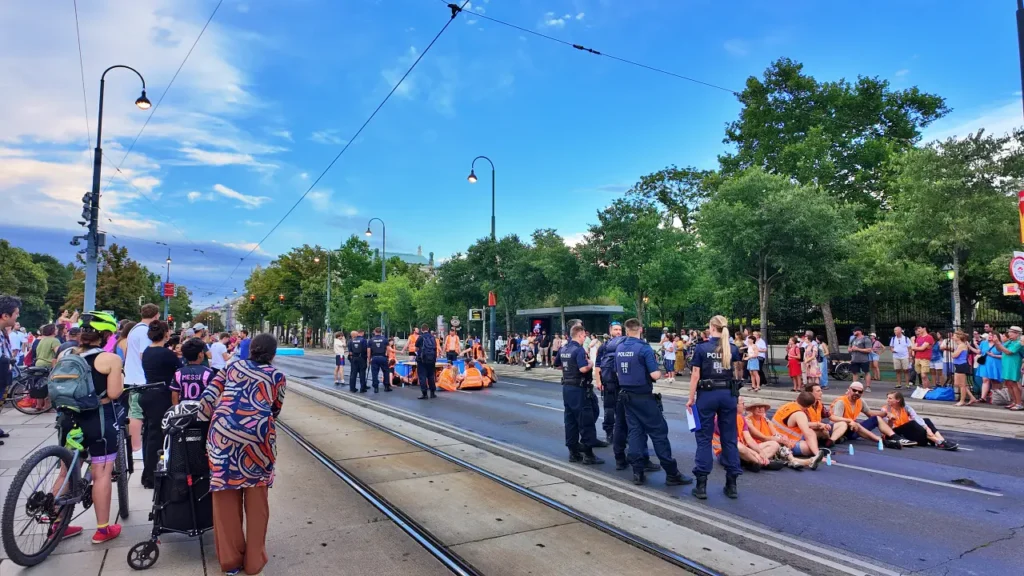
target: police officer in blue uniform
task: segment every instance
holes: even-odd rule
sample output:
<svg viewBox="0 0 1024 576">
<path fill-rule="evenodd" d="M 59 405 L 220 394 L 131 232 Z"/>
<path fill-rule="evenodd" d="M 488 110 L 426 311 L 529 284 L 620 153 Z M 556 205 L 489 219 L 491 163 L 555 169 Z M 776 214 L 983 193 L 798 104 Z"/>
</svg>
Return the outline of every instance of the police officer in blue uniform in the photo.
<svg viewBox="0 0 1024 576">
<path fill-rule="evenodd" d="M 349 384 L 350 392 L 357 392 L 356 386 L 357 376 L 361 383 L 359 390 L 361 394 L 367 392 L 366 372 L 367 366 L 367 342 L 360 332 L 353 331 L 347 345 L 349 353 L 350 367 Z"/>
<path fill-rule="evenodd" d="M 733 379 L 733 363 L 741 359 L 738 348 L 730 342 L 726 318 L 719 315 L 709 320 L 710 339 L 697 345 L 691 361 L 691 374 L 688 409 L 696 408 L 695 416 L 699 417 L 700 427 L 696 432 L 697 447 L 693 472 L 698 480 L 691 493 L 699 499 L 706 499 L 707 478 L 713 467 L 712 439 L 715 430 L 716 418 L 722 449 L 720 460 L 727 472 L 724 494 L 730 498 L 737 498 L 737 477 L 742 473 L 737 443 L 737 403 L 741 382 Z"/>
<path fill-rule="evenodd" d="M 372 387 L 375 393 L 379 393 L 379 377 L 383 374 L 385 392 L 391 392 L 392 388 L 387 376 L 388 372 L 388 360 L 387 353 L 388 341 L 386 337 L 382 335 L 382 329 L 379 327 L 374 329 L 374 334 L 369 341 L 370 363 Z"/>
<path fill-rule="evenodd" d="M 654 351 L 646 341 L 641 339 L 642 327 L 638 319 L 633 318 L 626 321 L 625 326 L 627 337 L 617 348 L 615 370 L 620 390 L 618 401 L 623 404 L 623 411 L 628 431 L 628 446 L 626 455 L 633 471 L 633 480 L 638 486 L 646 481 L 643 454 L 643 448 L 649 435 L 653 444 L 655 452 L 666 473 L 666 485 L 672 486 L 690 484 L 694 480 L 682 474 L 671 454 L 667 423 L 663 415 L 660 394 L 653 394 L 653 385 L 661 375 Z"/>
<path fill-rule="evenodd" d="M 618 403 L 619 386 L 615 370 L 615 354 L 619 346 L 626 338 L 622 333 L 622 325 L 618 322 L 613 322 L 609 328 L 610 339 L 602 344 L 598 349 L 595 370 L 595 383 L 602 393 L 602 402 L 604 410 L 604 419 L 603 426 L 608 440 L 612 442 L 617 470 L 625 470 L 629 465 L 626 457 L 627 431 L 623 405 Z M 645 438 L 642 449 L 645 471 L 650 472 L 660 470 L 660 465 L 651 462 Z"/>
<path fill-rule="evenodd" d="M 562 367 L 562 387 L 566 444 L 570 454 L 569 461 L 592 465 L 602 464 L 604 460 L 596 456 L 592 449 L 599 444 L 596 433 L 596 418 L 593 386 L 592 381 L 592 371 L 587 354 L 582 345 L 585 337 L 585 328 L 581 325 L 574 325 L 570 331 L 571 341 L 560 349 L 559 356 Z"/>
</svg>

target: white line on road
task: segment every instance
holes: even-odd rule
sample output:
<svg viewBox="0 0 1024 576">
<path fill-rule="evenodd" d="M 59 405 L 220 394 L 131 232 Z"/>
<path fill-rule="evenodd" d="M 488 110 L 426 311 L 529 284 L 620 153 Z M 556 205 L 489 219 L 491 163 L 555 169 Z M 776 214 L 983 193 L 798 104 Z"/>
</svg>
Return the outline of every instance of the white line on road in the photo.
<svg viewBox="0 0 1024 576">
<path fill-rule="evenodd" d="M 508 384 L 509 385 L 521 387 L 527 387 L 527 385 L 523 384 L 516 383 L 510 382 L 501 382 L 502 385 Z"/>
<path fill-rule="evenodd" d="M 467 394 L 473 394 L 469 391 L 461 390 L 458 389 L 454 391 Z"/>
<path fill-rule="evenodd" d="M 564 412 L 564 409 L 543 405 L 531 403 L 526 403 L 526 405 L 532 406 L 534 407 L 552 410 L 562 412 Z"/>
<path fill-rule="evenodd" d="M 832 465 L 857 470 L 898 478 L 920 482 L 948 488 L 972 492 L 992 496 L 1003 497 L 1002 493 L 976 488 L 921 478 L 863 467 L 836 462 Z"/>
</svg>

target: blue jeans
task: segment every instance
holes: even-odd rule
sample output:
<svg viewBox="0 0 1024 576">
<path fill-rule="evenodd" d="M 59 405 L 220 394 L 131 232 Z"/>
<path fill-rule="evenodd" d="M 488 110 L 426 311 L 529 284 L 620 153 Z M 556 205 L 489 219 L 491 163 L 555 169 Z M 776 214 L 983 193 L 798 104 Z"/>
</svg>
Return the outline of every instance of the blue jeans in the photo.
<svg viewBox="0 0 1024 576">
<path fill-rule="evenodd" d="M 821 376 L 819 381 L 822 388 L 826 388 L 828 385 L 828 359 L 823 359 L 820 365 Z"/>
<path fill-rule="evenodd" d="M 712 440 L 715 428 L 715 419 L 717 415 L 722 450 L 720 460 L 730 476 L 737 476 L 741 474 L 736 424 L 737 414 L 737 399 L 729 389 L 722 388 L 711 390 L 698 390 L 695 407 L 700 420 L 700 429 L 695 432 L 697 444 L 693 474 L 706 477 L 712 471 L 713 461 Z"/>
<path fill-rule="evenodd" d="M 570 452 L 580 452 L 591 448 L 597 443 L 596 426 L 596 396 L 590 386 L 563 385 L 562 390 L 564 409 L 564 424 L 566 445 Z"/>
<path fill-rule="evenodd" d="M 635 473 L 642 473 L 645 462 L 644 454 L 648 435 L 650 437 L 656 454 L 662 467 L 668 476 L 679 476 L 677 462 L 672 458 L 670 443 L 668 439 L 668 427 L 658 403 L 653 394 L 620 394 L 620 401 L 624 406 L 625 421 L 628 432 L 627 458 Z"/>
</svg>

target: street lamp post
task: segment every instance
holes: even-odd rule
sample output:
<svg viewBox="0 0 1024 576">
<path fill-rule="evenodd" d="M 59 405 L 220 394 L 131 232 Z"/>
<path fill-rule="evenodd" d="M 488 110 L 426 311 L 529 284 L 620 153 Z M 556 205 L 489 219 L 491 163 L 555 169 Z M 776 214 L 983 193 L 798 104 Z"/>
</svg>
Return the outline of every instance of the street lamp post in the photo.
<svg viewBox="0 0 1024 576">
<path fill-rule="evenodd" d="M 478 179 L 475 173 L 475 162 L 481 159 L 485 160 L 489 163 L 492 170 L 492 204 L 491 227 L 491 238 L 492 242 L 496 243 L 495 217 L 495 201 L 496 197 L 495 192 L 495 168 L 493 162 L 487 157 L 482 155 L 475 158 L 471 164 L 471 172 L 467 179 L 471 183 L 476 183 Z M 496 318 L 496 305 L 490 307 L 489 344 L 491 362 L 496 362 L 495 332 Z"/>
<path fill-rule="evenodd" d="M 92 184 L 88 207 L 89 211 L 86 256 L 86 275 L 84 289 L 84 310 L 93 310 L 95 306 L 98 252 L 102 244 L 98 229 L 99 223 L 99 206 L 102 154 L 101 145 L 105 79 L 106 73 L 116 68 L 124 68 L 136 73 L 142 82 L 142 93 L 135 103 L 142 111 L 151 108 L 151 103 L 146 96 L 145 81 L 141 74 L 133 68 L 123 65 L 114 65 L 105 70 L 101 76 L 100 86 L 99 107 L 97 122 L 97 132 L 93 171 Z"/>
<path fill-rule="evenodd" d="M 165 246 L 168 250 L 168 254 L 166 260 L 166 273 L 164 291 L 165 304 L 164 311 L 164 318 L 166 319 L 169 314 L 169 302 L 170 298 L 166 292 L 166 286 L 169 282 L 169 271 L 170 265 L 172 261 L 170 255 L 170 247 L 166 243 L 160 242 L 156 242 L 157 244 Z"/>
<path fill-rule="evenodd" d="M 381 262 L 382 270 L 381 279 L 382 285 L 386 280 L 386 227 L 384 221 L 379 218 L 375 217 L 369 220 L 367 229 L 365 233 L 367 237 L 372 236 L 372 232 L 370 226 L 374 220 L 380 222 L 382 229 L 382 243 Z M 385 330 L 385 336 L 386 334 L 383 310 L 381 312 L 381 329 Z"/>
<path fill-rule="evenodd" d="M 330 258 L 331 250 L 326 250 L 327 266 L 327 288 L 326 297 L 325 326 L 325 330 L 327 334 L 331 334 L 330 321 L 331 284 Z M 319 263 L 320 259 L 317 255 L 314 259 L 314 263 Z"/>
</svg>

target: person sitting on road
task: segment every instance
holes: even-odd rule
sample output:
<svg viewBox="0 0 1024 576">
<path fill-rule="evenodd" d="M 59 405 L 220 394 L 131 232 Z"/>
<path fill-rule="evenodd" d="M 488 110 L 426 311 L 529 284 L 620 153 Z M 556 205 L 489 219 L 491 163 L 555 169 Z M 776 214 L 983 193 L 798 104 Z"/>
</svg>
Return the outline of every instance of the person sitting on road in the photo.
<svg viewBox="0 0 1024 576">
<path fill-rule="evenodd" d="M 493 369 L 487 364 L 485 359 L 480 359 L 479 362 L 480 370 L 483 377 L 483 387 L 491 387 L 497 381 L 497 377 Z"/>
<path fill-rule="evenodd" d="M 753 400 L 746 408 L 748 413 L 746 418 L 748 435 L 760 446 L 775 444 L 777 448 L 768 469 L 777 469 L 776 462 L 780 462 L 796 470 L 800 470 L 813 464 L 813 458 L 796 458 L 793 454 L 791 449 L 797 442 L 788 436 L 785 436 L 778 431 L 774 422 L 767 417 L 767 411 L 771 406 L 767 401 L 759 400 Z"/>
<path fill-rule="evenodd" d="M 446 366 L 438 366 L 440 373 L 437 378 L 436 387 L 443 390 L 450 391 L 454 391 L 458 389 L 462 377 L 457 368 L 453 363 Z"/>
<path fill-rule="evenodd" d="M 827 448 L 831 448 L 834 444 L 830 437 L 832 430 L 832 425 L 823 421 L 825 419 L 830 419 L 830 412 L 828 408 L 824 407 L 822 400 L 822 385 L 815 383 L 809 384 L 805 387 L 806 391 L 811 392 L 815 399 L 814 405 L 808 408 L 807 412 L 810 422 L 810 428 L 814 430 L 820 442 Z"/>
<path fill-rule="evenodd" d="M 879 417 L 885 414 L 881 411 L 872 411 L 865 404 L 862 399 L 864 387 L 859 381 L 854 381 L 850 385 L 845 395 L 837 398 L 831 405 L 831 418 L 833 429 L 831 438 L 836 444 L 859 437 L 864 437 L 874 442 L 878 442 L 883 439 L 871 431 L 876 428 L 883 434 L 885 446 L 894 449 L 916 445 L 916 443 L 898 436 L 884 419 Z M 863 413 L 867 418 L 859 423 L 856 418 Z"/>
<path fill-rule="evenodd" d="M 794 456 L 812 458 L 810 468 L 814 470 L 827 453 L 829 449 L 820 449 L 816 432 L 811 428 L 808 410 L 815 405 L 815 399 L 812 393 L 804 391 L 799 393 L 795 402 L 790 402 L 783 405 L 777 410 L 773 417 L 773 422 L 777 430 L 794 441 L 791 449 Z"/>
<path fill-rule="evenodd" d="M 751 435 L 744 417 L 737 418 L 738 450 L 740 455 L 741 465 L 744 469 L 755 473 L 760 471 L 762 467 L 769 467 L 780 446 L 779 442 L 772 440 L 768 440 L 762 443 L 757 442 Z M 716 417 L 715 431 L 712 441 L 714 455 L 717 459 L 722 451 L 717 419 Z M 739 397 L 737 405 L 738 411 L 741 415 L 745 410 L 743 397 Z"/>
<path fill-rule="evenodd" d="M 943 450 L 954 451 L 958 449 L 958 444 L 954 442 L 945 440 L 929 419 L 919 417 L 912 407 L 906 404 L 903 394 L 897 390 L 887 394 L 887 403 L 882 408 L 885 420 L 894 432 L 905 438 L 922 446 L 933 446 Z"/>
</svg>

